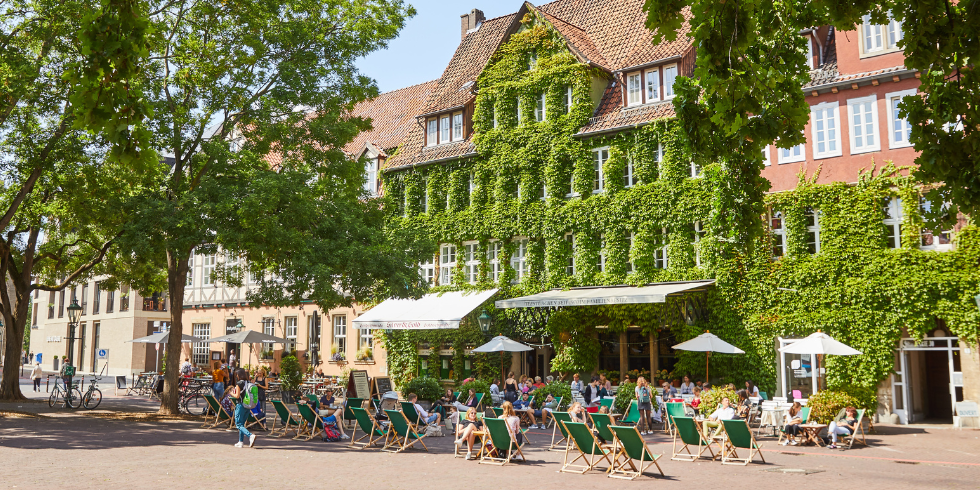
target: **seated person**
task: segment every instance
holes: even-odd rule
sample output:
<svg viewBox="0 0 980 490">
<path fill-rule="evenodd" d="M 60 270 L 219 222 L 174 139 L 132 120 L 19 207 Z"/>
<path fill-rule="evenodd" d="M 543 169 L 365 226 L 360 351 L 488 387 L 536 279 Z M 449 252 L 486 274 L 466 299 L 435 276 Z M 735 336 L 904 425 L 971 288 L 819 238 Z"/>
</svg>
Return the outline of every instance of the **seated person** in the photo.
<svg viewBox="0 0 980 490">
<path fill-rule="evenodd" d="M 732 420 L 735 416 L 735 410 L 731 406 L 729 397 L 724 397 L 720 407 L 712 413 L 704 423 L 705 428 L 715 428 L 716 430 L 712 436 L 718 436 L 723 428 L 721 421 L 724 420 Z"/>
<path fill-rule="evenodd" d="M 483 422 L 477 418 L 477 412 L 475 408 L 471 407 L 467 409 L 465 417 L 459 424 L 458 437 L 455 442 L 457 446 L 461 445 L 465 440 L 468 448 L 466 458 L 468 460 L 473 459 L 472 451 L 476 436 L 475 431 L 483 430 Z"/>
<path fill-rule="evenodd" d="M 413 404 L 417 413 L 426 424 L 439 426 L 441 419 L 440 414 L 436 413 L 431 414 L 423 409 L 417 402 L 418 399 L 416 393 L 410 393 L 408 396 L 408 401 Z"/>
<path fill-rule="evenodd" d="M 802 407 L 799 402 L 794 402 L 788 412 L 784 417 L 784 426 L 783 430 L 787 436 L 787 440 L 780 443 L 783 445 L 797 445 L 800 443 L 796 440 L 796 436 L 802 432 L 800 425 L 803 423 L 801 415 Z"/>
<path fill-rule="evenodd" d="M 548 394 L 540 410 L 534 410 L 534 417 L 538 418 L 542 421 L 538 424 L 538 428 L 542 429 L 546 429 L 548 416 L 552 414 L 553 411 L 558 409 L 558 402 L 552 394 Z"/>
<path fill-rule="evenodd" d="M 338 423 L 343 421 L 343 408 L 319 410 L 317 409 L 317 405 L 304 398 L 297 401 L 296 404 L 310 405 L 314 412 L 318 414 L 324 425 L 333 425 L 340 433 L 342 439 L 349 439 L 345 432 L 343 423 Z"/>
<path fill-rule="evenodd" d="M 535 376 L 533 386 L 535 390 L 543 387 L 546 385 L 542 382 L 542 378 L 539 376 Z"/>
<path fill-rule="evenodd" d="M 537 423 L 529 396 L 530 394 L 524 393 L 519 400 L 513 403 L 514 411 L 523 411 L 530 419 L 530 423 L 529 427 L 536 427 Z"/>
<path fill-rule="evenodd" d="M 849 406 L 845 408 L 845 415 L 843 419 L 839 421 L 835 420 L 831 422 L 828 428 L 828 432 L 832 441 L 827 447 L 831 449 L 837 448 L 836 442 L 837 442 L 838 435 L 853 436 L 857 429 L 857 410 L 853 407 Z"/>
<path fill-rule="evenodd" d="M 694 396 L 690 403 L 691 406 L 694 410 L 696 415 L 700 413 L 701 397 L 702 388 L 698 387 L 695 387 L 693 392 Z"/>
<path fill-rule="evenodd" d="M 666 402 L 672 400 L 670 399 L 678 398 L 678 393 L 676 388 L 672 386 L 669 382 L 665 381 L 662 385 L 663 393 L 663 400 Z"/>
<path fill-rule="evenodd" d="M 736 409 L 736 413 L 735 420 L 744 420 L 748 419 L 751 409 L 751 402 L 748 398 L 747 390 L 739 390 L 737 393 L 739 397 L 739 401 Z"/>
<path fill-rule="evenodd" d="M 569 407 L 568 414 L 572 422 L 587 423 L 587 418 L 585 409 L 580 402 L 573 402 Z"/>
<path fill-rule="evenodd" d="M 493 395 L 500 396 L 500 394 L 499 379 L 494 379 L 491 385 L 490 386 L 490 394 Z"/>
<path fill-rule="evenodd" d="M 464 412 L 471 408 L 475 408 L 479 405 L 475 390 L 473 389 L 469 389 L 465 404 L 457 401 L 452 404 L 459 412 Z"/>
<path fill-rule="evenodd" d="M 432 405 L 432 411 L 440 414 L 444 421 L 447 417 L 447 407 L 451 408 L 455 402 L 453 390 L 451 388 L 447 388 L 443 396 Z"/>
<path fill-rule="evenodd" d="M 610 413 L 609 406 L 605 405 L 602 405 L 598 410 L 598 412 L 596 413 L 603 414 L 608 414 Z"/>
</svg>

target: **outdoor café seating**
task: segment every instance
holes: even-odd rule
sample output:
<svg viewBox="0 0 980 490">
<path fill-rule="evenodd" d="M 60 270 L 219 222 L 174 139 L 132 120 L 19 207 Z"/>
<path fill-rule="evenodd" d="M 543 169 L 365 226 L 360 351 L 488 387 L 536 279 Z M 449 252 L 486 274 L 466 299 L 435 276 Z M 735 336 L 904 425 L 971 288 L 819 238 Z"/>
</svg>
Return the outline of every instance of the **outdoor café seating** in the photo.
<svg viewBox="0 0 980 490">
<path fill-rule="evenodd" d="M 396 453 L 404 451 L 415 446 L 415 444 L 420 444 L 425 451 L 429 452 L 423 440 L 426 436 L 424 432 L 420 434 L 416 425 L 408 420 L 403 412 L 392 410 L 384 410 L 389 420 L 389 424 L 385 444 L 382 450 Z"/>
<path fill-rule="evenodd" d="M 504 465 L 511 462 L 513 457 L 519 455 L 522 460 L 526 460 L 522 451 L 522 445 L 517 442 L 516 435 L 511 432 L 505 420 L 498 418 L 485 418 L 484 421 L 486 433 L 489 439 L 491 447 L 483 447 L 479 463 L 484 464 Z"/>
<path fill-rule="evenodd" d="M 657 461 L 663 455 L 652 453 L 636 427 L 609 426 L 614 436 L 612 464 L 608 476 L 612 478 L 619 478 L 633 480 L 643 474 L 646 470 L 655 465 L 662 476 L 666 476 Z"/>
<path fill-rule="evenodd" d="M 757 456 L 765 463 L 764 457 L 761 451 L 761 447 L 748 427 L 746 421 L 742 420 L 722 420 L 726 436 L 722 452 L 722 464 L 737 464 L 746 465 L 750 462 Z M 738 453 L 739 448 L 745 451 L 742 454 L 747 453 L 745 457 L 740 457 Z"/>
<path fill-rule="evenodd" d="M 273 399 L 272 404 L 278 417 L 273 419 L 270 430 L 270 434 L 280 438 L 286 436 L 290 431 L 297 435 L 302 425 L 302 418 L 294 415 L 282 401 Z M 276 426 L 276 422 L 277 418 L 281 422 L 281 426 L 277 431 Z"/>
<path fill-rule="evenodd" d="M 348 407 L 355 419 L 356 423 L 353 430 L 349 447 L 358 447 L 361 449 L 369 448 L 373 446 L 379 447 L 383 446 L 387 433 L 386 428 L 380 425 L 365 409 L 356 406 L 352 407 Z M 357 431 L 359 427 L 363 433 L 362 437 L 357 437 Z"/>
<path fill-rule="evenodd" d="M 612 468 L 612 462 L 610 458 L 612 451 L 609 447 L 601 443 L 585 423 L 577 422 L 561 422 L 572 441 L 571 447 L 565 454 L 562 467 L 559 471 L 583 474 L 594 469 L 605 461 L 607 468 Z M 579 454 L 569 461 L 569 455 Z M 576 464 L 580 459 L 582 463 Z"/>
</svg>

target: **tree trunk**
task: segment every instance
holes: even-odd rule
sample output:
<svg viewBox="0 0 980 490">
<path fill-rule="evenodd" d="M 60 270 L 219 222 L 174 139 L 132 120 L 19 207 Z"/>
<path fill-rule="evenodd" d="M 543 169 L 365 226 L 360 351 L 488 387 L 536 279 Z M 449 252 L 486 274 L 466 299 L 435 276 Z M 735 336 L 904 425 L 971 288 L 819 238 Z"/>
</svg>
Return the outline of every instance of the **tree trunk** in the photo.
<svg viewBox="0 0 980 490">
<path fill-rule="evenodd" d="M 164 389 L 161 399 L 160 414 L 179 414 L 179 374 L 181 347 L 183 298 L 186 285 L 189 251 L 185 253 L 174 250 L 167 250 L 168 291 L 170 300 L 170 311 L 171 323 L 166 352 L 166 364 L 167 368 L 164 374 Z"/>
<path fill-rule="evenodd" d="M 27 322 L 29 302 L 31 301 L 31 291 L 30 282 L 25 283 L 17 278 L 11 281 L 15 295 L 12 302 L 5 284 L 2 294 L 4 301 L 2 316 L 4 324 L 4 338 L 3 379 L 0 385 L 0 400 L 7 401 L 26 400 L 20 389 L 19 370 L 22 364 L 22 356 L 25 327 Z M 15 305 L 12 310 L 7 306 L 11 304 Z"/>
</svg>

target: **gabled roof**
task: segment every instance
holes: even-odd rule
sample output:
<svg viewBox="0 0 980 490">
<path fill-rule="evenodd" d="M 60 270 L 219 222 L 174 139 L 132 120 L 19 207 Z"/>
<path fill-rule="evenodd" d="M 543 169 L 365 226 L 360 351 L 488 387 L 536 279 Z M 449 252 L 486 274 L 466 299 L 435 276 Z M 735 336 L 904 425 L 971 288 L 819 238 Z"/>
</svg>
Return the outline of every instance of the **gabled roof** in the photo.
<svg viewBox="0 0 980 490">
<path fill-rule="evenodd" d="M 350 116 L 372 118 L 372 129 L 359 134 L 343 148 L 346 154 L 358 157 L 369 142 L 383 152 L 395 149 L 400 144 L 415 123 L 415 117 L 427 101 L 438 81 L 435 80 L 380 94 L 374 99 L 357 104 Z"/>
<path fill-rule="evenodd" d="M 672 101 L 670 100 L 630 107 L 622 107 L 622 84 L 616 82 L 607 87 L 600 104 L 595 113 L 596 114 L 576 135 L 576 136 L 597 134 L 639 125 L 645 124 L 655 120 L 667 117 L 673 117 L 675 113 Z"/>
<path fill-rule="evenodd" d="M 599 50 L 598 50 L 585 30 L 577 26 L 573 25 L 546 12 L 538 10 L 549 23 L 561 34 L 569 48 L 576 56 L 582 62 L 595 65 L 608 71 L 612 71 L 608 68 L 608 63 Z"/>
</svg>

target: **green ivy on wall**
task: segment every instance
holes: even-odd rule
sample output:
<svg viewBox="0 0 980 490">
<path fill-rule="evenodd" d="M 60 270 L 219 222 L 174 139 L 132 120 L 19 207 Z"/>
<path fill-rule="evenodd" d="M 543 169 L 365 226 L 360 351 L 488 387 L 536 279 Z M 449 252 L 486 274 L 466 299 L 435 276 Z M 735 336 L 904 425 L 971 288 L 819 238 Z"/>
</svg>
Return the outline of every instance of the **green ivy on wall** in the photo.
<svg viewBox="0 0 980 490">
<path fill-rule="evenodd" d="M 670 118 L 610 135 L 588 138 L 574 136 L 593 114 L 593 81 L 606 82 L 602 73 L 577 61 L 546 22 L 528 15 L 521 30 L 499 49 L 479 78 L 474 120 L 477 157 L 384 174 L 389 225 L 433 244 L 455 244 L 458 253 L 450 284 L 439 284 L 434 291 L 499 287 L 504 298 L 575 286 L 633 284 L 714 278 L 718 283 L 706 296 L 712 314 L 707 322 L 663 321 L 666 304 L 570 308 L 551 316 L 549 323 L 517 334 L 527 337 L 550 338 L 556 350 L 551 369 L 564 373 L 595 370 L 600 347 L 597 326 L 618 333 L 632 326 L 658 335 L 667 330 L 679 343 L 709 330 L 746 351 L 745 355 L 713 355 L 710 369 L 716 378 L 739 383 L 749 378 L 771 393 L 776 385 L 776 336 L 795 337 L 822 330 L 866 353 L 854 358 L 832 357 L 827 360 L 828 384 L 873 387 L 893 370 L 895 342 L 904 335 L 920 337 L 935 328 L 940 317 L 952 333 L 966 340 L 977 339 L 980 322 L 972 297 L 978 290 L 980 231 L 970 223 L 958 232 L 957 250 L 945 252 L 918 251 L 921 218 L 917 186 L 891 165 L 864 173 L 856 184 L 816 185 L 816 177 L 801 180 L 796 190 L 769 195 L 760 207 L 784 213 L 788 254 L 776 260 L 772 256 L 772 237 L 767 234 L 744 246 L 720 240 L 711 227 L 712 200 L 726 189 L 721 164 L 708 165 L 699 176 L 691 178 L 690 152 Z M 452 343 L 458 358 L 473 331 L 398 332 L 385 338 L 392 377 L 416 373 L 418 341 Z M 902 198 L 901 248 L 887 248 L 882 203 L 893 195 Z M 675 373 L 704 377 L 705 354 L 678 352 Z M 464 276 L 464 241 L 478 241 L 479 279 L 471 285 Z M 819 254 L 807 252 L 806 209 L 819 211 Z M 518 237 L 527 238 L 526 274 L 519 280 L 511 261 Z M 593 193 L 595 174 L 593 149 L 608 147 L 608 158 L 602 165 L 602 192 Z M 492 239 L 502 241 L 499 281 L 493 281 L 493 265 L 486 251 Z M 495 331 L 505 333 L 514 311 L 494 311 Z M 499 367 L 492 355 L 475 371 L 490 377 Z M 545 120 L 536 120 L 536 98 L 545 96 Z M 630 163 L 638 182 L 627 188 L 623 175 Z M 570 86 L 571 105 L 565 104 Z"/>
</svg>

